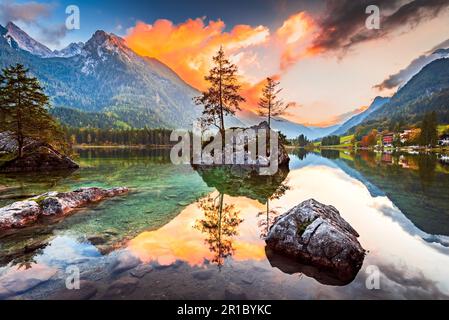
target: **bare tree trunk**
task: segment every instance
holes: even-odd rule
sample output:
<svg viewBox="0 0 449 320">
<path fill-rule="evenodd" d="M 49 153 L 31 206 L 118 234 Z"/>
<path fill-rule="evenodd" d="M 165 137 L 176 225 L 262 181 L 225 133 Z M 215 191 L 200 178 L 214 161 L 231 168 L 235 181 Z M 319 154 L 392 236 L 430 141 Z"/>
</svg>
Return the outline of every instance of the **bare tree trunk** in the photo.
<svg viewBox="0 0 449 320">
<path fill-rule="evenodd" d="M 22 124 L 21 113 L 19 109 L 17 116 L 17 130 L 16 137 L 18 145 L 18 157 L 21 158 L 22 158 L 23 154 L 23 149 L 24 139 L 22 131 Z"/>
<path fill-rule="evenodd" d="M 224 194 L 221 193 L 220 196 L 219 215 L 218 227 L 219 231 L 218 238 L 218 245 L 219 249 L 218 256 L 218 262 L 220 270 L 221 270 L 221 266 L 222 250 L 222 245 L 221 241 L 222 235 L 222 216 L 224 201 Z"/>
</svg>

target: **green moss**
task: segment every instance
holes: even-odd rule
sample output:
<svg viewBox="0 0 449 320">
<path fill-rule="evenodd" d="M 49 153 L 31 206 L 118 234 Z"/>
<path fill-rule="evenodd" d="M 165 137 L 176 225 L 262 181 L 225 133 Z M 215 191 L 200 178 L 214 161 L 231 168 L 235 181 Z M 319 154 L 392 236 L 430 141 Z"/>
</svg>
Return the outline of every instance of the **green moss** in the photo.
<svg viewBox="0 0 449 320">
<path fill-rule="evenodd" d="M 46 198 L 47 200 L 47 196 L 38 196 L 40 197 L 32 198 L 31 200 L 36 202 L 40 207 L 42 203 Z"/>
<path fill-rule="evenodd" d="M 311 225 L 313 221 L 307 221 L 305 222 L 297 225 L 297 234 L 300 238 L 303 235 L 307 228 Z"/>
</svg>

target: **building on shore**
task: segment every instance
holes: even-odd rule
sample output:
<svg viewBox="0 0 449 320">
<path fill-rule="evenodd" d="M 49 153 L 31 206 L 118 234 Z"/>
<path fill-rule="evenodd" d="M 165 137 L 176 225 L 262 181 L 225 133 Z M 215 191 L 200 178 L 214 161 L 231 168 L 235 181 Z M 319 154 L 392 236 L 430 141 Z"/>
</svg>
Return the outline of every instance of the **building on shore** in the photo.
<svg viewBox="0 0 449 320">
<path fill-rule="evenodd" d="M 382 134 L 382 143 L 384 147 L 391 147 L 393 146 L 394 138 L 394 133 L 388 132 Z"/>
</svg>

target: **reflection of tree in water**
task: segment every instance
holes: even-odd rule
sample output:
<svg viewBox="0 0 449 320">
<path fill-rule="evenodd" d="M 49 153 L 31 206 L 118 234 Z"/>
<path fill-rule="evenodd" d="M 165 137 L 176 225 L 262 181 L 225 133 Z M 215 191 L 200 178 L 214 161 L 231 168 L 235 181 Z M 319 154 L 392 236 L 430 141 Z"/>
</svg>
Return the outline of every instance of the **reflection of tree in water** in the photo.
<svg viewBox="0 0 449 320">
<path fill-rule="evenodd" d="M 421 184 L 423 191 L 431 187 L 435 179 L 436 168 L 437 164 L 437 156 L 434 154 L 420 154 L 417 159 Z"/>
<path fill-rule="evenodd" d="M 270 200 L 280 199 L 284 195 L 286 191 L 290 190 L 290 188 L 286 183 L 281 183 L 273 194 L 267 199 L 266 204 L 266 210 L 258 213 L 258 217 L 266 216 L 261 220 L 259 222 L 259 227 L 262 229 L 261 234 L 261 238 L 264 239 L 268 234 L 270 228 L 274 222 L 274 220 L 280 215 L 276 208 L 270 208 Z"/>
<path fill-rule="evenodd" d="M 294 148 L 296 149 L 290 151 L 288 152 L 298 157 L 298 159 L 302 161 L 303 160 L 306 158 L 308 153 L 310 152 L 303 148 Z"/>
<path fill-rule="evenodd" d="M 224 194 L 220 193 L 216 198 L 208 197 L 200 201 L 199 206 L 204 211 L 204 219 L 196 221 L 195 229 L 196 228 L 207 235 L 206 243 L 209 245 L 209 249 L 214 255 L 212 262 L 216 264 L 221 268 L 224 263 L 225 259 L 233 254 L 235 249 L 233 247 L 232 238 L 238 234 L 237 228 L 243 221 L 239 216 L 240 212 L 236 210 L 234 205 L 228 205 L 224 203 Z"/>
<path fill-rule="evenodd" d="M 338 150 L 326 149 L 322 149 L 321 151 L 321 155 L 326 158 L 329 159 L 333 160 L 341 158 L 340 157 L 340 151 Z"/>
</svg>

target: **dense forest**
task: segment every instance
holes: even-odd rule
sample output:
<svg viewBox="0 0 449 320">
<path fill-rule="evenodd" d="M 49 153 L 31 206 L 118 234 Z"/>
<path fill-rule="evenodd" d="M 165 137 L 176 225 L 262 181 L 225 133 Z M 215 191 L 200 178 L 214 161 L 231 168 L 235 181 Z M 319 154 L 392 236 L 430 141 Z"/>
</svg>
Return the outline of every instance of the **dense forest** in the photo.
<svg viewBox="0 0 449 320">
<path fill-rule="evenodd" d="M 65 131 L 71 143 L 77 145 L 83 144 L 94 145 L 161 145 L 170 145 L 175 144 L 175 142 L 171 143 L 170 140 L 171 130 L 163 129 L 113 129 L 115 130 L 107 129 L 73 128 L 67 128 L 66 126 Z"/>
<path fill-rule="evenodd" d="M 333 135 L 335 136 L 329 136 L 322 139 L 322 146 L 330 146 L 339 145 L 340 143 L 340 138 L 341 137 Z"/>
</svg>

